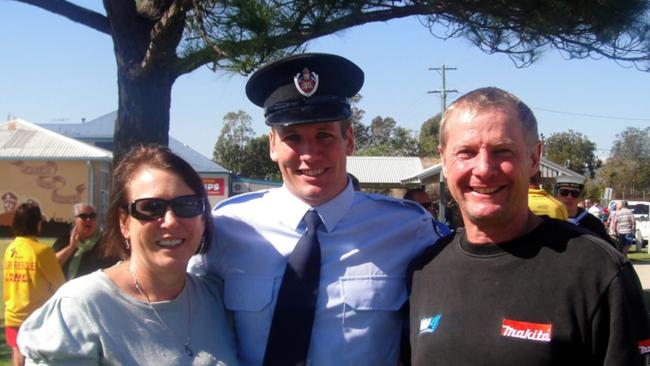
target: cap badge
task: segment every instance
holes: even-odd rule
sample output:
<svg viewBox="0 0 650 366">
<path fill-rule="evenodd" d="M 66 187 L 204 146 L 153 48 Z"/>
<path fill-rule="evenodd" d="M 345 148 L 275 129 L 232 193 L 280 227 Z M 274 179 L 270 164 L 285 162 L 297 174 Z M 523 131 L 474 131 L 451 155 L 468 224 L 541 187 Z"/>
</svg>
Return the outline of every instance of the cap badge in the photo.
<svg viewBox="0 0 650 366">
<path fill-rule="evenodd" d="M 319 84 L 319 79 L 316 73 L 311 71 L 305 67 L 301 73 L 297 73 L 294 77 L 294 83 L 296 88 L 300 94 L 306 97 L 310 97 L 316 92 Z"/>
</svg>

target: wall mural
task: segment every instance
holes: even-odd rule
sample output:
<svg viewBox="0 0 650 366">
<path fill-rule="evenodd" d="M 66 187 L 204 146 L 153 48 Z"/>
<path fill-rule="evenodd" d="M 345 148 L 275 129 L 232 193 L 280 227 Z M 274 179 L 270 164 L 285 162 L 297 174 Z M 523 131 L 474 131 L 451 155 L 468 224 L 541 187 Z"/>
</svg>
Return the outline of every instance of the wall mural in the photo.
<svg viewBox="0 0 650 366">
<path fill-rule="evenodd" d="M 87 162 L 81 161 L 0 161 L 0 170 L 7 173 L 0 182 L 0 197 L 3 211 L 0 215 L 0 226 L 11 226 L 14 212 L 18 204 L 30 200 L 38 203 L 48 223 L 71 223 L 72 206 L 77 202 L 87 201 L 88 197 L 87 190 L 88 171 Z"/>
</svg>

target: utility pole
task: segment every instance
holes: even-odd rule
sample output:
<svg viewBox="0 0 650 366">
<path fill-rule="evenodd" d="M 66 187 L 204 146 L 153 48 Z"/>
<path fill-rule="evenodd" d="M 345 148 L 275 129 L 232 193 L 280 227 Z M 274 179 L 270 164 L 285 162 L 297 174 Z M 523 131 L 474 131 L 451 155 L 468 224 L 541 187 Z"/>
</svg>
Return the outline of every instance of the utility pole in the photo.
<svg viewBox="0 0 650 366">
<path fill-rule="evenodd" d="M 427 93 L 434 94 L 440 94 L 441 104 L 441 115 L 446 111 L 446 105 L 447 93 L 457 93 L 457 90 L 453 89 L 450 90 L 446 89 L 446 70 L 458 70 L 455 68 L 446 67 L 444 64 L 439 68 L 428 68 L 431 70 L 439 71 L 441 75 L 442 82 L 442 86 L 441 90 L 430 91 Z M 445 222 L 446 200 L 446 184 L 444 175 L 441 168 L 439 175 L 439 201 L 438 220 L 441 222 Z M 442 161 L 439 163 L 442 164 Z"/>
</svg>

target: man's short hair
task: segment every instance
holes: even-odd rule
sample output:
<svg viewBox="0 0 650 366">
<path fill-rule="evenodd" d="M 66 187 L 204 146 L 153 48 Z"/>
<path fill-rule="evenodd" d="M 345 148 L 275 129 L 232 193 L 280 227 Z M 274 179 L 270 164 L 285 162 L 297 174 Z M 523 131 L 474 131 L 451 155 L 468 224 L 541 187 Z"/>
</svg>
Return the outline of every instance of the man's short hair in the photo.
<svg viewBox="0 0 650 366">
<path fill-rule="evenodd" d="M 1 198 L 3 201 L 9 199 L 14 199 L 12 200 L 17 201 L 17 197 L 14 193 L 10 192 L 5 192 L 2 196 Z"/>
<path fill-rule="evenodd" d="M 440 126 L 439 139 L 440 146 L 446 146 L 446 125 L 449 117 L 457 108 L 465 108 L 475 112 L 480 110 L 488 106 L 511 106 L 518 114 L 518 118 L 522 126 L 529 148 L 534 147 L 539 141 L 537 122 L 532 110 L 522 101 L 512 94 L 496 87 L 484 87 L 472 91 L 462 96 L 449 106 L 443 115 Z"/>
<path fill-rule="evenodd" d="M 76 203 L 73 207 L 73 218 L 80 214 L 81 210 L 85 208 L 85 207 L 89 207 L 90 208 L 96 213 L 96 208 L 92 205 L 88 203 L 82 202 L 80 203 Z"/>
</svg>

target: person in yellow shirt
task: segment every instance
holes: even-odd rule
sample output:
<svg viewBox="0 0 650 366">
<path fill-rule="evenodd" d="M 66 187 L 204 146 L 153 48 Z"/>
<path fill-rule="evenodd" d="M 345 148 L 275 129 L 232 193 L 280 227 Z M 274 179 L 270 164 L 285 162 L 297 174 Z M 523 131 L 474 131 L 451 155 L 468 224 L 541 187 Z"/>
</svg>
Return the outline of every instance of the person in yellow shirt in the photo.
<svg viewBox="0 0 650 366">
<path fill-rule="evenodd" d="M 530 210 L 534 213 L 539 216 L 545 215 L 554 218 L 566 221 L 568 220 L 568 214 L 566 206 L 560 201 L 556 199 L 548 193 L 542 188 L 540 188 L 541 180 L 541 172 L 537 171 L 530 179 L 529 183 L 528 198 L 528 205 Z"/>
<path fill-rule="evenodd" d="M 16 340 L 20 326 L 32 312 L 45 303 L 65 281 L 63 273 L 50 246 L 38 242 L 36 237 L 41 227 L 42 217 L 39 206 L 33 203 L 22 203 L 16 210 L 12 226 L 16 238 L 7 248 L 4 254 L 3 266 L 4 272 L 5 331 L 7 344 L 12 348 L 12 366 L 24 365 L 24 358 L 20 353 L 17 346 Z"/>
</svg>

